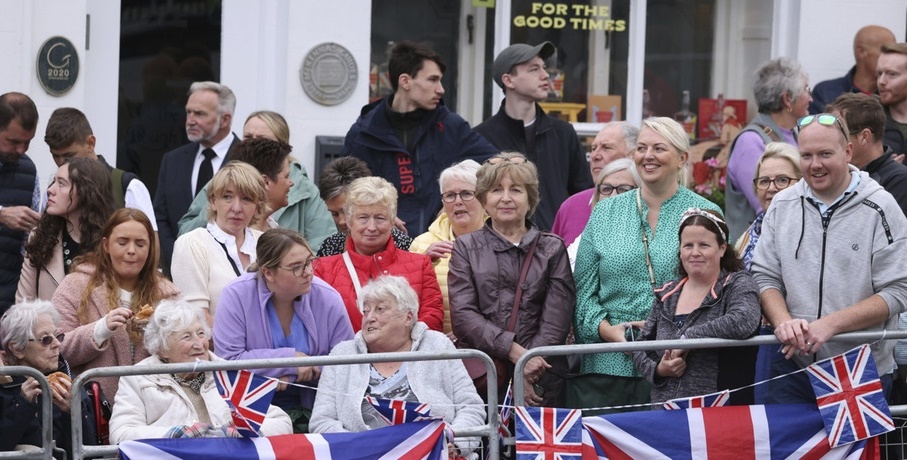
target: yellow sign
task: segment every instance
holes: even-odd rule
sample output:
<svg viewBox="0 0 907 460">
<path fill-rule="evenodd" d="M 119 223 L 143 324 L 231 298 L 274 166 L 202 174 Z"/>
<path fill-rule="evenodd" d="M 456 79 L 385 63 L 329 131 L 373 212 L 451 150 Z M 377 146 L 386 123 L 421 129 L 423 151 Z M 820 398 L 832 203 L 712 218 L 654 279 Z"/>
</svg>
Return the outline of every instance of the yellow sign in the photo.
<svg viewBox="0 0 907 460">
<path fill-rule="evenodd" d="M 472 0 L 472 6 L 478 8 L 494 8 L 495 6 L 495 0 Z"/>
<path fill-rule="evenodd" d="M 626 31 L 626 21 L 622 19 L 615 20 L 610 18 L 610 6 L 582 5 L 555 3 L 533 2 L 531 6 L 530 15 L 518 15 L 513 18 L 513 26 L 521 28 L 563 29 L 568 28 L 579 30 L 600 30 L 622 32 Z M 473 0 L 474 4 L 482 0 Z"/>
</svg>

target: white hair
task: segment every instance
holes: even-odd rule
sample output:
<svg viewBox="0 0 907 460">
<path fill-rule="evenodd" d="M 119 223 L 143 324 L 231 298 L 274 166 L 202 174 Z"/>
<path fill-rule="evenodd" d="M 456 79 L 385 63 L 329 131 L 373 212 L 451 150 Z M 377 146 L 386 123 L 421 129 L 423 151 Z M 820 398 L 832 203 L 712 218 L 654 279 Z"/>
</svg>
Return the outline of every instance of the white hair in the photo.
<svg viewBox="0 0 907 460">
<path fill-rule="evenodd" d="M 189 303 L 184 300 L 164 300 L 159 303 L 145 328 L 144 335 L 144 344 L 148 352 L 153 355 L 163 351 L 168 351 L 167 340 L 172 333 L 180 331 L 190 327 L 197 321 L 201 324 L 206 334 L 210 336 L 210 329 L 203 308 Z"/>
<path fill-rule="evenodd" d="M 439 185 L 443 194 L 444 190 L 444 184 L 449 180 L 461 180 L 475 186 L 477 181 L 476 175 L 481 166 L 480 164 L 473 160 L 467 159 L 451 166 L 443 170 L 439 177 Z"/>
<path fill-rule="evenodd" d="M 405 278 L 400 276 L 385 275 L 374 279 L 363 287 L 361 294 L 363 303 L 370 300 L 374 301 L 387 300 L 392 300 L 397 304 L 397 308 L 403 312 L 412 312 L 415 320 L 418 316 L 419 306 L 418 296 Z"/>
<path fill-rule="evenodd" d="M 12 306 L 6 311 L 0 320 L 0 344 L 4 350 L 13 351 L 21 351 L 26 348 L 30 340 L 35 340 L 34 327 L 36 320 L 40 317 L 46 315 L 50 316 L 55 326 L 59 324 L 59 314 L 54 306 L 50 301 L 42 300 L 33 300 L 19 303 Z"/>
</svg>

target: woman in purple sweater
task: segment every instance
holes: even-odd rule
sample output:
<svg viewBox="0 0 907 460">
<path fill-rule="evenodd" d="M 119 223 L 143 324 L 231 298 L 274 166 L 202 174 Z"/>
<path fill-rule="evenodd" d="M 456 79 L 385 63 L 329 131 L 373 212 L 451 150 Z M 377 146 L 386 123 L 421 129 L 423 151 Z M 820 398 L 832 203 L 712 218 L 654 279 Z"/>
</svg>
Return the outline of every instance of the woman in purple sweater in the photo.
<svg viewBox="0 0 907 460">
<path fill-rule="evenodd" d="M 327 355 L 336 344 L 354 337 L 341 296 L 331 286 L 313 275 L 316 258 L 304 238 L 297 232 L 280 228 L 267 231 L 259 239 L 257 246 L 257 262 L 248 267 L 251 272 L 244 274 L 226 286 L 222 292 L 214 319 L 213 335 L 216 355 L 231 360 Z M 316 365 L 286 368 L 258 369 L 253 372 L 282 380 L 271 403 L 287 411 L 293 421 L 294 432 L 306 432 L 320 372 Z"/>
</svg>

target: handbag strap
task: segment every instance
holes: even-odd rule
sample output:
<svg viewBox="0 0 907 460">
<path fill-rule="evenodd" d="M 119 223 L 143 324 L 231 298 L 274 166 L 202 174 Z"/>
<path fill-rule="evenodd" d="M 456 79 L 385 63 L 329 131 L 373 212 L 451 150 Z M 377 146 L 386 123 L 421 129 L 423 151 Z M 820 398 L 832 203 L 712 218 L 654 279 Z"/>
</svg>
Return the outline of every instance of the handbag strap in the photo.
<svg viewBox="0 0 907 460">
<path fill-rule="evenodd" d="M 359 280 L 358 275 L 354 267 L 350 257 L 348 251 L 345 251 L 341 254 L 352 281 L 356 294 L 356 301 L 360 312 L 364 311 L 363 310 L 363 306 L 361 298 L 361 292 L 362 288 Z"/>
<path fill-rule="evenodd" d="M 636 198 L 638 212 L 640 219 L 640 227 L 645 254 L 647 267 L 650 281 L 653 291 L 656 289 L 656 284 L 653 267 L 651 261 L 648 240 L 648 236 L 645 227 L 645 221 L 642 210 L 641 199 L 641 189 L 637 189 Z"/>
<path fill-rule="evenodd" d="M 523 262 L 520 276 L 516 291 L 510 319 L 508 323 L 508 332 L 513 332 L 515 328 L 515 324 L 517 318 L 523 290 L 523 285 L 525 281 L 531 261 L 542 232 L 539 231 L 533 241 Z"/>
</svg>

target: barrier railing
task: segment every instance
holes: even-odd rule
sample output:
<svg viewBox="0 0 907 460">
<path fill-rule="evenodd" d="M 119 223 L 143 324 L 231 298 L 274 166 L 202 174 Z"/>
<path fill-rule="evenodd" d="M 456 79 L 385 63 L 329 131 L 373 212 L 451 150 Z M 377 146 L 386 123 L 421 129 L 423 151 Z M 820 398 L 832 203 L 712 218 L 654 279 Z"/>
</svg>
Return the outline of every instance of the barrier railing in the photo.
<svg viewBox="0 0 907 460">
<path fill-rule="evenodd" d="M 693 349 L 727 347 L 740 347 L 779 344 L 778 339 L 772 335 L 765 335 L 751 338 L 746 340 L 718 339 L 710 338 L 654 341 L 620 342 L 548 346 L 529 349 L 515 364 L 514 375 L 521 376 L 528 360 L 536 356 L 555 356 L 578 355 L 620 352 L 646 351 L 672 349 Z M 907 331 L 890 332 L 885 330 L 877 332 L 854 332 L 836 335 L 827 341 L 832 342 L 869 343 L 880 340 L 895 340 L 907 338 Z M 524 401 L 525 389 L 523 385 L 513 385 L 514 404 L 519 405 Z M 907 415 L 907 405 L 890 407 L 892 415 Z"/>
<path fill-rule="evenodd" d="M 149 366 L 124 366 L 97 368 L 88 370 L 79 375 L 73 383 L 73 388 L 81 388 L 86 381 L 99 377 L 181 373 L 227 370 L 339 365 L 371 363 L 449 360 L 468 358 L 478 358 L 483 361 L 488 371 L 487 412 L 486 424 L 466 430 L 458 430 L 457 437 L 484 436 L 494 439 L 498 432 L 499 420 L 497 385 L 494 363 L 488 355 L 478 350 L 459 349 L 438 353 L 414 352 L 380 353 L 355 355 L 304 357 L 265 359 L 168 364 Z M 71 410 L 73 445 L 73 458 L 77 460 L 105 456 L 116 456 L 118 450 L 117 446 L 84 446 L 82 441 L 81 406 L 76 398 L 79 396 L 74 391 Z M 488 442 L 489 458 L 498 459 L 498 442 Z M 106 395 L 111 399 L 115 395 Z"/>
<path fill-rule="evenodd" d="M 34 378 L 39 382 L 41 389 L 42 436 L 42 446 L 38 449 L 26 451 L 6 451 L 0 452 L 0 459 L 5 458 L 29 458 L 52 459 L 54 445 L 53 436 L 53 426 L 52 419 L 53 415 L 52 402 L 52 394 L 49 383 L 46 377 L 35 368 L 23 366 L 4 366 L 2 369 L 2 374 L 12 376 L 26 376 Z"/>
</svg>

